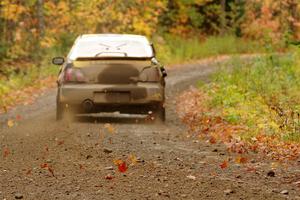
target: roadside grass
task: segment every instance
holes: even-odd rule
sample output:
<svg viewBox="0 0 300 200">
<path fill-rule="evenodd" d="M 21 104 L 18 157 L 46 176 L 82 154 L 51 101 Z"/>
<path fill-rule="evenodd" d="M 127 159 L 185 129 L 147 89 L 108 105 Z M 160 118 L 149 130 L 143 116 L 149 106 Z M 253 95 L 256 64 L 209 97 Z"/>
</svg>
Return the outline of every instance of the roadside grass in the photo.
<svg viewBox="0 0 300 200">
<path fill-rule="evenodd" d="M 185 39 L 175 36 L 167 35 L 162 39 L 154 39 L 154 43 L 157 44 L 156 46 L 158 54 L 158 58 L 165 64 L 175 64 L 200 59 L 222 55 L 245 54 L 260 53 L 264 53 L 266 49 L 262 45 L 255 41 L 247 40 L 230 35 L 226 36 L 210 36 L 203 40 L 196 37 Z"/>
<path fill-rule="evenodd" d="M 25 101 L 38 94 L 40 89 L 49 87 L 53 87 L 53 83 L 49 80 L 55 80 L 54 78 L 57 74 L 60 69 L 56 66 L 51 65 L 50 60 L 43 60 L 38 67 L 35 63 L 18 63 L 23 66 L 17 69 L 15 65 L 13 66 L 6 64 L 0 68 L 8 70 L 4 72 L 6 76 L 0 76 L 0 113 L 5 112 L 11 107 L 20 102 Z M 31 94 L 26 94 L 21 90 L 27 89 L 27 93 L 29 90 Z"/>
<path fill-rule="evenodd" d="M 236 60 L 229 64 L 233 67 L 229 72 L 230 67 L 224 68 L 214 75 L 212 83 L 206 85 L 201 89 L 208 92 L 211 98 L 210 107 L 222 109 L 222 115 L 229 123 L 245 125 L 250 129 L 240 137 L 247 140 L 262 132 L 267 135 L 278 137 L 284 141 L 289 141 L 300 142 L 300 83 L 299 54 L 291 54 L 283 56 L 273 55 L 265 57 L 261 57 L 247 63 Z"/>
</svg>

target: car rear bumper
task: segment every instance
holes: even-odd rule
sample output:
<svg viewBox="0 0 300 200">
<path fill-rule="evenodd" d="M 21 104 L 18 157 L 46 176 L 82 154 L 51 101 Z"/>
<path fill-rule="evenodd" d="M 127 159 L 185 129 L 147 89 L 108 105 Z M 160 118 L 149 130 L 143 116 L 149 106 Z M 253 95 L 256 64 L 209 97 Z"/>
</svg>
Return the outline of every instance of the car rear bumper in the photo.
<svg viewBox="0 0 300 200">
<path fill-rule="evenodd" d="M 58 90 L 59 96 L 58 94 L 60 104 L 61 103 L 76 105 L 79 105 L 86 101 L 92 101 L 96 105 L 130 105 L 149 104 L 156 103 L 164 101 L 164 88 L 158 83 L 137 83 L 139 84 L 117 85 L 91 84 L 70 84 L 62 85 Z"/>
</svg>

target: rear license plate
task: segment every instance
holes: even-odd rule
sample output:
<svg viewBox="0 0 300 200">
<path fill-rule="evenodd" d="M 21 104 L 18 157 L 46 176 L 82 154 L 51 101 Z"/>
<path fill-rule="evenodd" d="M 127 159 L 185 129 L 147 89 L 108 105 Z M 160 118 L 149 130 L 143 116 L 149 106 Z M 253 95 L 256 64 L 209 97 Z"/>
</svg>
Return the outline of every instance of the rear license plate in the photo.
<svg viewBox="0 0 300 200">
<path fill-rule="evenodd" d="M 130 100 L 130 93 L 128 92 L 96 92 L 98 93 L 94 93 L 94 102 L 97 103 L 107 103 L 105 102 L 112 103 L 120 103 L 129 102 Z"/>
</svg>

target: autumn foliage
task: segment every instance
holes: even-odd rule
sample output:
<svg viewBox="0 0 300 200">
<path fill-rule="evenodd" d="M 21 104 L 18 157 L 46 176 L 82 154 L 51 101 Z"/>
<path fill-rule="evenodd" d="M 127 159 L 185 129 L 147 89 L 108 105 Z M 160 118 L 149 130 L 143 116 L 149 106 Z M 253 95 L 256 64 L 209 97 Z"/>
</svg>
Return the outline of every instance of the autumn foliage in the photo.
<svg viewBox="0 0 300 200">
<path fill-rule="evenodd" d="M 269 37 L 276 42 L 286 36 L 299 40 L 300 30 L 299 2 L 295 0 L 246 0 L 237 1 L 231 0 L 191 0 L 187 1 L 177 0 L 160 0 L 156 1 L 134 0 L 123 1 L 91 0 L 87 1 L 79 0 L 62 1 L 46 0 L 31 0 L 27 1 L 11 0 L 0 0 L 0 33 L 1 37 L 0 60 L 5 60 L 38 59 L 46 53 L 45 49 L 54 49 L 65 53 L 75 36 L 84 33 L 135 33 L 150 36 L 167 33 L 183 36 L 192 35 L 231 34 L 258 39 Z M 0 69 L 4 72 L 3 65 Z"/>
</svg>

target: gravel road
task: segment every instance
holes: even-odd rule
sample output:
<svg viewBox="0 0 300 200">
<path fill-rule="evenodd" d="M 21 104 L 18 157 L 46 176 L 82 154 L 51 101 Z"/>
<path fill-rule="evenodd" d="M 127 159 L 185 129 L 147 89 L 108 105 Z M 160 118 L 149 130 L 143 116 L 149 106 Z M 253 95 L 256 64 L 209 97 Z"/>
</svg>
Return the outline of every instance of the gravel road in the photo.
<svg viewBox="0 0 300 200">
<path fill-rule="evenodd" d="M 51 90 L 37 100 L 34 105 L 18 107 L 7 114 L 0 116 L 0 153 L 0 199 L 46 199 L 84 199 L 88 200 L 101 199 L 125 199 L 249 199 L 300 199 L 300 176 L 299 163 L 292 166 L 281 165 L 272 170 L 275 165 L 273 161 L 263 161 L 255 155 L 251 155 L 251 162 L 244 164 L 237 164 L 231 161 L 228 167 L 221 169 L 220 164 L 225 160 L 234 159 L 235 155 L 228 153 L 222 144 L 216 144 L 212 145 L 204 141 L 188 137 L 186 128 L 178 119 L 175 111 L 176 97 L 180 92 L 195 84 L 196 80 L 209 80 L 209 74 L 216 70 L 220 63 L 212 62 L 203 64 L 199 63 L 185 65 L 170 71 L 167 81 L 167 124 L 138 123 L 134 120 L 124 119 L 112 119 L 90 118 L 68 123 L 55 121 L 55 90 Z M 23 119 L 11 128 L 7 128 L 6 122 L 10 118 L 19 114 Z M 114 162 L 119 159 L 127 162 L 128 168 L 124 174 L 120 172 Z"/>
</svg>

